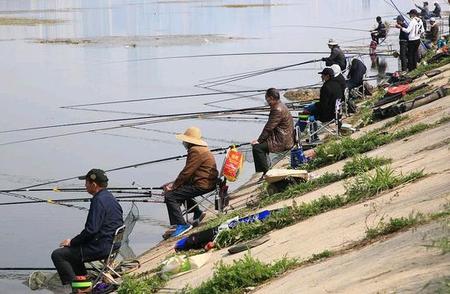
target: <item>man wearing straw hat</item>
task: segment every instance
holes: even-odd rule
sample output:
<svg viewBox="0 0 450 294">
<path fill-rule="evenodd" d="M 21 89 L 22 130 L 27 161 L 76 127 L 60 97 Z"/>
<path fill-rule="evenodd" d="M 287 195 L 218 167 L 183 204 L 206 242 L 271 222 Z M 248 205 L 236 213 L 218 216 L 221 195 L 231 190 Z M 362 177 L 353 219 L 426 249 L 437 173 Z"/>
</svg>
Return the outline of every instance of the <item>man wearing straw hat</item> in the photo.
<svg viewBox="0 0 450 294">
<path fill-rule="evenodd" d="M 186 223 L 181 213 L 180 204 L 186 202 L 187 205 L 186 210 L 194 213 L 194 223 L 198 223 L 204 218 L 205 213 L 201 211 L 193 197 L 202 195 L 215 189 L 217 181 L 218 173 L 214 156 L 209 150 L 206 142 L 202 140 L 201 132 L 199 128 L 195 127 L 190 127 L 182 134 L 176 135 L 176 138 L 182 142 L 187 151 L 186 165 L 179 174 L 175 181 L 164 185 L 163 187 L 165 199 L 171 226 L 176 226 L 174 232 L 170 235 L 173 237 L 179 236 L 187 232 L 192 228 L 191 224 Z"/>
</svg>

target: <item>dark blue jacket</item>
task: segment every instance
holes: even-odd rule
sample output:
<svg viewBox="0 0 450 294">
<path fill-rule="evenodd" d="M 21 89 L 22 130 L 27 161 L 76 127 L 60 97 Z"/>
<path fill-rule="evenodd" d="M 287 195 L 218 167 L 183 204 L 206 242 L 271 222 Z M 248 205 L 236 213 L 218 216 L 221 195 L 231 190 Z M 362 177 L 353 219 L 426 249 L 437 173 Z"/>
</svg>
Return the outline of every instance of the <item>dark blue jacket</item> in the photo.
<svg viewBox="0 0 450 294">
<path fill-rule="evenodd" d="M 367 69 L 363 62 L 360 60 L 356 58 L 352 60 L 350 68 L 348 74 L 347 78 L 354 84 L 359 86 L 363 84 L 363 80 L 364 76 L 366 73 Z"/>
<path fill-rule="evenodd" d="M 401 41 L 408 41 L 409 37 L 408 38 L 408 33 L 407 33 L 402 30 L 400 30 L 399 39 Z M 407 23 L 402 23 L 402 27 L 406 28 L 409 27 L 405 24 Z"/>
<path fill-rule="evenodd" d="M 104 258 L 108 255 L 111 248 L 112 242 L 116 229 L 123 225 L 123 213 L 120 205 L 112 194 L 104 188 L 92 197 L 89 211 L 84 230 L 71 240 L 70 247 L 81 246 L 82 261 L 91 261 Z"/>
</svg>

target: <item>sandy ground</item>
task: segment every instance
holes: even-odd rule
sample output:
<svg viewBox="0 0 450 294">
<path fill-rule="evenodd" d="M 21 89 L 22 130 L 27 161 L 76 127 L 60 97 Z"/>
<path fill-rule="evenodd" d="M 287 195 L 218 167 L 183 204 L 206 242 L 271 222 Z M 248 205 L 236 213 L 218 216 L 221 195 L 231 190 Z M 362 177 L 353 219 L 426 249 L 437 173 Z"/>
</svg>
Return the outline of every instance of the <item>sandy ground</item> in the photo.
<svg viewBox="0 0 450 294">
<path fill-rule="evenodd" d="M 271 232 L 269 241 L 251 250 L 253 256 L 265 262 L 277 260 L 285 256 L 306 259 L 325 250 L 340 250 L 352 243 L 363 239 L 368 228 L 376 226 L 382 219 L 387 220 L 391 217 L 407 216 L 414 212 L 429 213 L 441 211 L 450 203 L 450 154 L 449 150 L 450 130 L 450 122 L 396 142 L 381 147 L 366 154 L 368 156 L 380 156 L 393 158 L 392 166 L 398 174 L 423 169 L 427 176 L 416 182 L 407 184 L 381 194 L 362 202 L 321 214 L 286 228 Z M 445 233 L 440 223 L 432 223 L 409 231 L 403 232 L 387 237 L 382 241 L 354 250 L 320 263 L 295 270 L 274 281 L 258 288 L 256 293 L 348 293 L 359 292 L 368 293 L 417 292 L 432 293 L 446 274 L 450 276 L 450 257 L 423 246 Z M 170 280 L 166 289 L 181 289 L 188 284 L 194 287 L 212 276 L 214 264 L 220 260 L 226 263 L 242 258 L 245 253 L 230 255 L 224 249 L 212 252 L 210 259 L 202 268 Z M 399 129 L 418 123 L 431 123 L 450 115 L 450 95 L 408 112 L 408 119 L 389 130 Z M 142 256 L 143 267 L 137 272 L 147 271 L 154 268 L 169 254 L 173 253 L 174 240 L 168 240 L 161 243 Z M 257 175 L 232 195 L 231 207 L 240 207 L 257 195 L 261 186 L 255 184 Z M 296 202 L 309 202 L 324 195 L 333 195 L 345 193 L 344 180 L 295 198 Z M 326 172 L 336 172 L 341 170 L 346 161 L 344 160 L 313 172 L 318 176 Z M 365 128 L 354 134 L 355 137 L 375 128 L 379 128 L 390 120 L 385 120 Z M 293 204 L 291 199 L 274 204 L 263 209 L 273 209 Z M 435 80 L 437 87 L 448 83 L 448 70 L 442 74 L 446 82 Z"/>
</svg>

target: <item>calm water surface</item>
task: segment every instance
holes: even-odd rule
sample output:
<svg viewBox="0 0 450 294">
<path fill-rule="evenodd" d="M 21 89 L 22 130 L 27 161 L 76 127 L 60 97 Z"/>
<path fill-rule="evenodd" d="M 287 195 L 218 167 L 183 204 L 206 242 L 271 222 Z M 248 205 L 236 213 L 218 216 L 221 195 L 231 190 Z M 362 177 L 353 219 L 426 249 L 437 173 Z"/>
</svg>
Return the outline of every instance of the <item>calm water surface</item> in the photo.
<svg viewBox="0 0 450 294">
<path fill-rule="evenodd" d="M 105 101 L 208 92 L 195 86 L 203 79 L 290 64 L 322 57 L 328 54 L 302 55 L 270 55 L 148 60 L 155 57 L 240 52 L 300 51 L 328 51 L 327 42 L 331 36 L 341 43 L 342 47 L 359 46 L 365 51 L 369 42 L 368 33 L 341 29 L 350 28 L 369 30 L 375 25 L 374 16 L 381 15 L 390 22 L 397 13 L 383 1 L 358 0 L 260 1 L 99 1 L 0 0 L 0 16 L 7 16 L 64 20 L 62 24 L 29 26 L 0 26 L 0 66 L 2 114 L 0 118 L 0 129 L 5 130 L 63 123 L 127 117 L 132 114 L 64 109 L 59 106 Z M 195 119 L 143 125 L 149 130 L 122 128 L 4 145 L 16 141 L 115 126 L 119 123 L 16 132 L 0 134 L 0 189 L 15 188 L 82 174 L 93 167 L 106 169 L 185 153 L 173 134 L 193 125 L 199 126 L 210 145 L 214 147 L 249 141 L 257 137 L 264 122 L 244 122 Z M 64 207 L 41 204 L 0 207 L 3 220 L 0 224 L 0 267 L 51 267 L 50 253 L 62 239 L 73 236 L 81 230 L 86 217 L 86 212 Z M 236 96 L 217 96 L 109 105 L 90 107 L 95 110 L 149 114 L 161 114 L 215 110 L 219 107 L 236 108 L 264 105 L 263 94 L 249 98 L 213 103 L 218 100 Z M 322 62 L 218 86 L 219 91 L 294 87 L 318 82 Z M 133 183 L 144 186 L 158 186 L 175 178 L 185 162 L 177 161 L 109 173 L 111 186 L 129 186 Z M 146 220 L 138 222 L 130 238 L 134 251 L 139 254 L 158 242 L 165 227 L 155 224 L 154 220 L 167 224 L 167 215 L 164 204 L 139 204 L 139 211 Z M 60 38 L 93 39 L 117 36 L 115 44 L 108 42 L 91 46 L 37 43 L 35 39 L 56 39 Z M 26 293 L 30 291 L 20 283 L 26 275 L 0 274 L 0 287 L 10 293 Z M 157 47 L 139 43 L 142 37 L 188 35 L 192 41 L 178 46 L 176 37 L 173 43 Z M 45 198 L 89 196 L 85 194 L 62 194 L 40 193 L 32 196 Z M 254 172 L 252 163 L 246 165 L 240 181 L 231 185 L 234 189 Z M 259 7 L 227 8 L 227 4 L 267 4 Z M 236 38 L 225 42 L 215 42 L 214 38 L 202 35 L 217 35 Z M 411 8 L 411 1 L 395 1 L 404 12 Z M 387 59 L 389 72 L 397 69 L 397 60 Z M 80 181 L 67 181 L 59 186 L 82 186 Z M 392 29 L 390 43 L 397 45 L 397 32 Z M 335 29 L 306 28 L 301 25 L 335 27 Z M 2 195 L 0 202 L 16 201 L 17 199 Z M 125 46 L 133 43 L 129 37 L 136 41 L 137 47 Z M 124 204 L 124 212 L 128 213 L 129 205 Z"/>
</svg>

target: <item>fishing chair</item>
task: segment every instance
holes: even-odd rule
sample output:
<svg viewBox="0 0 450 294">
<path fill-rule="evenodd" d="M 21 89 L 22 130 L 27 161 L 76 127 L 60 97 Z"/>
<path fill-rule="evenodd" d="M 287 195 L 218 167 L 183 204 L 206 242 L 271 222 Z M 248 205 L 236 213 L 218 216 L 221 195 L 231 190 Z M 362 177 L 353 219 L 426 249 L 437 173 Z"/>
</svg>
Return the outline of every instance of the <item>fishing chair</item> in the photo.
<svg viewBox="0 0 450 294">
<path fill-rule="evenodd" d="M 202 195 L 196 196 L 196 200 L 197 204 L 189 209 L 187 209 L 187 200 L 184 204 L 186 209 L 182 212 L 185 217 L 187 223 L 188 220 L 188 213 L 192 212 L 197 206 L 199 206 L 210 212 L 214 215 L 216 215 L 223 212 L 223 209 L 227 206 L 229 201 L 228 194 L 228 187 L 226 184 L 226 179 L 221 177 L 220 176 L 217 180 L 216 186 L 213 190 Z"/>
<path fill-rule="evenodd" d="M 299 114 L 299 119 L 296 125 L 297 140 L 300 144 L 304 138 L 307 142 L 311 144 L 319 144 L 319 139 L 318 134 L 323 132 L 327 132 L 335 136 L 339 136 L 342 124 L 341 120 L 342 116 L 342 103 L 340 99 L 337 99 L 335 106 L 335 118 L 328 122 L 321 122 L 315 119 L 314 115 L 304 114 Z"/>
<path fill-rule="evenodd" d="M 119 285 L 117 279 L 122 277 L 114 268 L 114 263 L 116 258 L 119 253 L 122 242 L 124 235 L 126 226 L 124 225 L 116 229 L 110 251 L 108 255 L 105 259 L 96 261 L 94 261 L 100 263 L 100 267 L 93 262 L 89 262 L 93 269 L 96 273 L 96 277 L 92 284 L 93 288 L 97 283 L 101 282 L 104 277 L 111 283 L 115 285 Z"/>
</svg>

